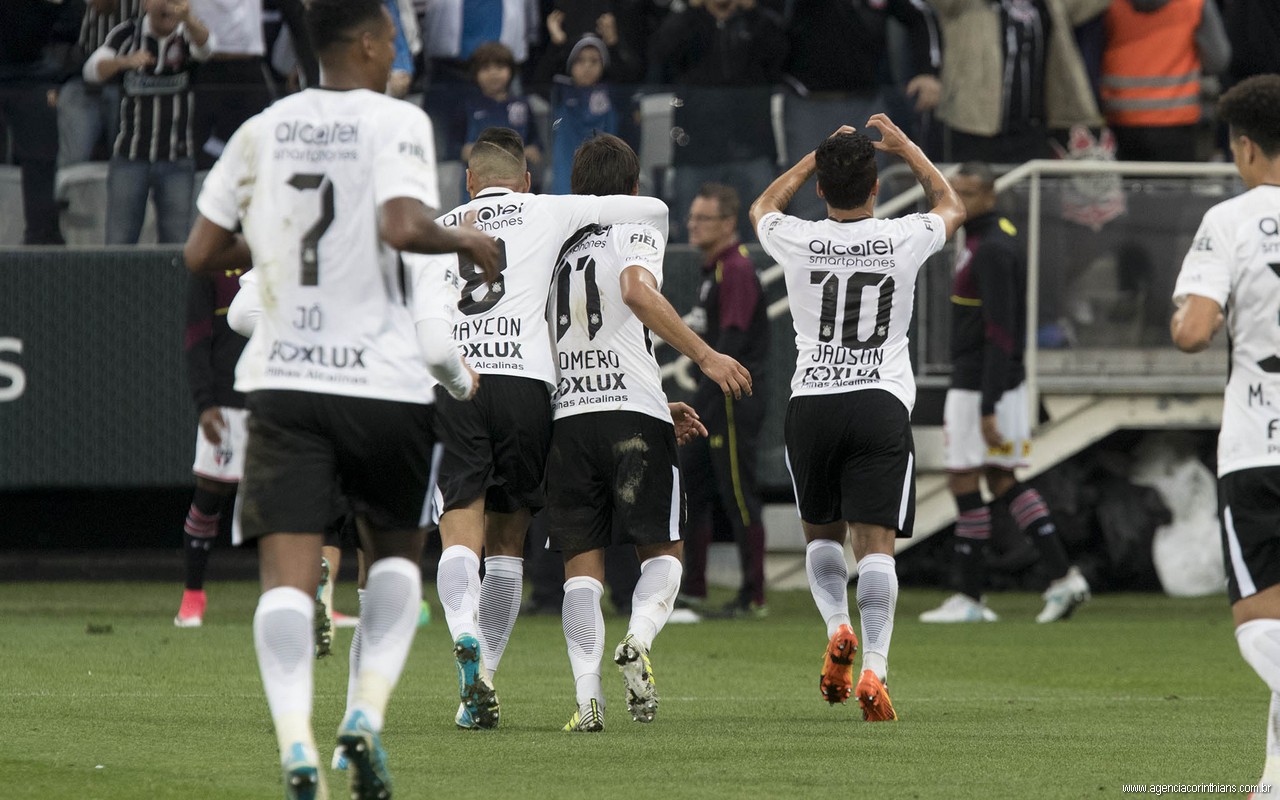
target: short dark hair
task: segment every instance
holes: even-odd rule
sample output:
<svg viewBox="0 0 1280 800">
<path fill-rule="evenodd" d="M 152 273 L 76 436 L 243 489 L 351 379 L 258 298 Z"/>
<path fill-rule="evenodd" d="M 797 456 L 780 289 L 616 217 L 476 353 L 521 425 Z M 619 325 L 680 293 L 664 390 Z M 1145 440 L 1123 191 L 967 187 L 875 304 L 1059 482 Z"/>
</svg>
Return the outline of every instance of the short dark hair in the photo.
<svg viewBox="0 0 1280 800">
<path fill-rule="evenodd" d="M 1244 135 L 1257 144 L 1267 158 L 1273 158 L 1280 154 L 1280 74 L 1263 74 L 1251 77 L 1237 84 L 1224 94 L 1218 102 L 1219 117 L 1229 125 L 1233 136 Z"/>
<path fill-rule="evenodd" d="M 379 0 L 309 0 L 306 7 L 306 28 L 315 52 L 322 52 L 338 44 L 350 41 L 361 29 L 381 23 L 384 18 L 383 3 Z"/>
<path fill-rule="evenodd" d="M 738 193 L 733 187 L 719 183 L 710 182 L 702 184 L 696 196 L 717 201 L 719 211 L 722 216 L 736 218 L 740 208 L 740 201 Z"/>
<path fill-rule="evenodd" d="M 639 164 L 637 155 L 631 147 L 619 137 L 606 133 L 596 135 L 584 141 L 574 153 L 570 183 L 571 191 L 576 194 L 601 196 L 606 195 L 630 194 L 636 186 L 639 178 Z"/>
<path fill-rule="evenodd" d="M 823 141 L 815 151 L 817 182 L 827 203 L 836 209 L 854 209 L 866 202 L 877 180 L 877 171 L 874 148 L 870 139 L 859 131 L 831 136 Z"/>
<path fill-rule="evenodd" d="M 469 71 L 473 81 L 483 67 L 494 64 L 508 67 L 512 72 L 514 78 L 515 66 L 515 60 L 512 51 L 505 45 L 497 41 L 489 41 L 480 44 L 473 51 L 469 60 Z"/>
<path fill-rule="evenodd" d="M 994 171 L 988 163 L 979 161 L 968 161 L 961 164 L 955 174 L 959 176 L 972 177 L 978 179 L 983 189 L 994 189 L 996 180 Z"/>
<path fill-rule="evenodd" d="M 484 129 L 477 137 L 471 151 L 468 167 L 472 172 L 492 178 L 504 178 L 517 176 L 527 171 L 523 138 L 512 128 L 494 126 Z"/>
</svg>

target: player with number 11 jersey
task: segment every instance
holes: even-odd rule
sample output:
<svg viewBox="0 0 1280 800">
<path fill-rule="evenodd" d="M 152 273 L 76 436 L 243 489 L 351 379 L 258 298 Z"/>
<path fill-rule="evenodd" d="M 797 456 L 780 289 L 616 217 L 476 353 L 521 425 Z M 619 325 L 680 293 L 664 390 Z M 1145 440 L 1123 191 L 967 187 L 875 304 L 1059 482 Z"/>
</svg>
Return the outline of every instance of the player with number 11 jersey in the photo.
<svg viewBox="0 0 1280 800">
<path fill-rule="evenodd" d="M 546 309 L 554 269 L 565 240 L 584 227 L 625 222 L 647 223 L 666 236 L 667 206 L 655 198 L 624 196 L 586 197 L 529 194 L 529 179 L 521 137 L 509 128 L 488 128 L 479 135 L 468 160 L 467 185 L 473 199 L 438 219 L 448 229 L 474 217 L 475 226 L 497 239 L 501 254 L 498 279 L 487 283 L 466 258 L 445 256 L 413 261 L 413 284 L 451 289 L 454 304 L 421 310 L 422 315 L 451 318 L 456 343 L 468 365 L 484 378 L 473 402 L 463 403 L 438 393 L 438 429 L 445 448 L 440 464 L 436 501 L 443 547 L 436 578 L 446 619 L 454 641 L 461 703 L 454 720 L 460 728 L 491 728 L 499 725 L 499 707 L 492 683 L 520 607 L 524 543 L 531 513 L 544 506 L 543 480 L 551 434 L 551 394 L 557 382 Z M 480 553 L 485 555 L 485 578 L 479 579 Z"/>
</svg>

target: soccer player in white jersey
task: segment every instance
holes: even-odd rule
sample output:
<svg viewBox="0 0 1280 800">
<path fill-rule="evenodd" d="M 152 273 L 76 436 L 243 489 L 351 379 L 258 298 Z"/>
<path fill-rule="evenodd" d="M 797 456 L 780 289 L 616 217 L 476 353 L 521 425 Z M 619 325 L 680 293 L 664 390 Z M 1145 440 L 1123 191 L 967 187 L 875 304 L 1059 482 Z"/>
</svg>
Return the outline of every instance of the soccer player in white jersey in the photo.
<svg viewBox="0 0 1280 800">
<path fill-rule="evenodd" d="M 370 562 L 356 701 L 338 729 L 338 739 L 352 765 L 352 798 L 388 798 L 392 789 L 380 737 L 387 700 L 403 668 L 416 627 L 421 591 L 418 563 L 424 538 L 419 522 L 428 481 L 432 441 L 431 374 L 462 398 L 474 393 L 477 383 L 452 346 L 447 326 L 417 331 L 395 251 L 460 252 L 496 276 L 497 243 L 468 225 L 445 229 L 432 219 L 438 199 L 430 123 L 420 109 L 382 95 L 394 56 L 394 27 L 380 0 L 311 0 L 307 24 L 322 67 L 322 86 L 287 97 L 248 121 L 234 135 L 205 182 L 198 204 L 200 214 L 183 251 L 190 269 L 203 272 L 252 261 L 263 311 L 237 370 L 236 388 L 247 393 L 250 422 L 240 524 L 245 537 L 258 539 L 263 591 L 254 619 L 254 643 L 280 750 L 287 798 L 314 798 L 326 795 L 311 728 L 313 617 L 323 531 L 338 490 L 347 497 L 359 517 L 362 543 Z"/>
<path fill-rule="evenodd" d="M 1230 344 L 1230 362 L 1218 447 L 1218 500 L 1229 593 L 1238 645 L 1243 656 L 1271 690 L 1263 783 L 1280 784 L 1280 382 L 1280 337 L 1276 333 L 1280 312 L 1280 75 L 1254 76 L 1234 86 L 1219 101 L 1219 117 L 1229 125 L 1229 141 L 1235 164 L 1248 190 L 1207 210 L 1177 279 L 1173 299 L 1178 308 L 1170 320 L 1173 343 L 1186 353 L 1204 350 L 1225 322 Z"/>
<path fill-rule="evenodd" d="M 545 312 L 553 269 L 564 241 L 585 225 L 644 222 L 667 234 L 667 206 L 655 198 L 625 196 L 589 197 L 532 195 L 521 137 L 509 128 L 488 128 L 480 134 L 470 154 L 466 181 L 472 200 L 440 219 L 449 228 L 474 213 L 479 228 L 497 237 L 502 255 L 499 279 L 487 284 L 465 256 L 428 259 L 431 285 L 457 286 L 452 314 L 454 338 L 468 364 L 484 377 L 484 388 L 471 403 L 460 403 L 438 391 L 438 429 L 446 449 L 439 468 L 438 500 L 443 551 L 438 568 L 438 591 L 455 645 L 461 703 L 454 719 L 461 728 L 492 728 L 499 723 L 499 706 L 492 684 L 521 603 L 524 541 L 532 512 L 544 506 L 542 483 L 551 430 L 551 393 L 557 380 Z M 485 578 L 481 585 L 479 573 L 481 551 L 485 554 Z"/>
<path fill-rule="evenodd" d="M 620 224 L 582 229 L 560 249 L 550 307 L 559 378 L 552 402 L 554 418 L 546 478 L 549 547 L 563 552 L 565 577 L 562 619 L 575 686 L 577 708 L 564 731 L 602 732 L 605 703 L 600 679 L 605 629 L 601 608 L 606 548 L 617 520 L 622 541 L 634 544 L 641 564 L 627 634 L 613 652 L 625 684 L 627 705 L 634 721 L 652 723 L 659 703 L 648 653 L 672 611 L 682 576 L 680 528 L 684 520 L 684 495 L 676 449 L 677 439 L 702 428 L 690 406 L 669 407 L 650 336 L 650 330 L 692 359 L 714 381 L 737 398 L 750 393 L 751 375 L 739 362 L 715 351 L 692 331 L 661 293 L 665 237 L 651 225 Z M 599 135 L 578 146 L 573 162 L 570 187 L 578 195 L 638 194 L 639 161 L 630 147 L 617 136 Z"/>
<path fill-rule="evenodd" d="M 811 591 L 829 636 L 819 688 L 828 703 L 846 702 L 852 689 L 868 722 L 898 719 L 884 684 L 897 595 L 894 537 L 910 537 L 914 516 L 914 451 L 909 416 L 916 395 L 906 336 L 913 311 L 914 282 L 924 261 L 939 250 L 966 218 L 961 200 L 930 161 L 885 115 L 875 114 L 866 124 L 881 134 L 877 142 L 845 125 L 779 178 L 751 206 L 751 220 L 765 249 L 784 269 L 798 353 L 784 429 L 787 461 L 807 542 L 806 565 Z M 875 158 L 877 150 L 903 158 L 923 187 L 933 210 L 896 219 L 875 219 L 874 210 L 878 185 Z M 858 564 L 857 604 L 860 612 L 864 650 L 861 675 L 854 690 L 852 664 L 857 645 L 848 610 L 847 571 L 843 548 L 849 530 Z M 809 222 L 781 213 L 796 192 L 816 171 L 818 195 L 826 201 L 828 218 Z"/>
</svg>

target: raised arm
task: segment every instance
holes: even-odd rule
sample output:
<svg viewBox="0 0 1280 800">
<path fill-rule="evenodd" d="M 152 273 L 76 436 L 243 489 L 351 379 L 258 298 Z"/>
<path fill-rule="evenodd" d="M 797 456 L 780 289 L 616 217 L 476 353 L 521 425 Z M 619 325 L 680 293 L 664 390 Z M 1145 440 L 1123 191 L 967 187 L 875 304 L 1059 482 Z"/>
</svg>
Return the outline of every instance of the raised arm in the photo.
<svg viewBox="0 0 1280 800">
<path fill-rule="evenodd" d="M 661 293 L 653 274 L 641 266 L 632 265 L 625 268 L 620 277 L 620 287 L 623 301 L 643 324 L 694 362 L 710 378 L 718 384 L 726 395 L 731 394 L 736 398 L 753 393 L 750 372 L 734 359 L 715 351 L 688 326 Z"/>
<path fill-rule="evenodd" d="M 811 150 L 798 162 L 771 183 L 766 189 L 752 204 L 749 210 L 749 217 L 753 229 L 758 229 L 760 220 L 769 213 L 783 212 L 799 189 L 812 175 L 816 168 L 815 154 Z M 841 132 L 853 130 L 846 126 L 841 128 Z"/>
<path fill-rule="evenodd" d="M 932 205 L 931 212 L 942 218 L 946 229 L 946 238 L 950 238 L 966 219 L 966 213 L 962 201 L 943 175 L 918 146 L 913 142 L 884 114 L 875 114 L 867 121 L 867 126 L 880 132 L 882 139 L 872 143 L 876 149 L 898 156 L 907 164 L 924 190 L 927 201 Z"/>
</svg>

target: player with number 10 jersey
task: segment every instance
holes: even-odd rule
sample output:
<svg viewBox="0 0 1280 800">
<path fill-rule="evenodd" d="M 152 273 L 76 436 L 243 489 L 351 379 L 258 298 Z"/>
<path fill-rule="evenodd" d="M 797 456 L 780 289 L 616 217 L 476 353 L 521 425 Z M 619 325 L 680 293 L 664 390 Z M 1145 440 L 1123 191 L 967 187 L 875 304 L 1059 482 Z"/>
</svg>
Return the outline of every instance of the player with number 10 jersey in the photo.
<svg viewBox="0 0 1280 800">
<path fill-rule="evenodd" d="M 812 596 L 827 625 L 828 643 L 819 689 L 829 703 L 843 703 L 854 693 L 868 722 L 898 719 L 885 685 L 897 590 L 894 538 L 911 536 L 914 513 L 914 448 L 909 417 L 915 396 L 907 339 L 916 277 L 924 261 L 939 250 L 965 218 L 962 202 L 928 158 L 885 116 L 877 113 L 866 124 L 883 136 L 876 142 L 846 125 L 776 180 L 753 204 L 750 215 L 764 249 L 784 267 L 798 355 L 784 430 L 787 460 L 806 539 L 806 565 Z M 877 219 L 873 212 L 879 186 L 875 157 L 878 150 L 902 157 L 920 182 L 932 207 L 931 212 L 890 220 Z M 843 546 L 850 533 L 858 569 L 857 596 L 865 648 L 860 679 L 854 687 L 853 658 L 859 642 L 850 625 Z M 828 219 L 807 222 L 782 213 L 798 189 L 816 172 L 818 193 L 827 203 Z"/>
</svg>

